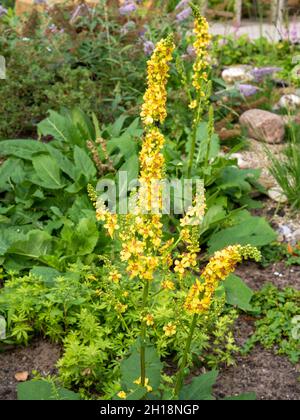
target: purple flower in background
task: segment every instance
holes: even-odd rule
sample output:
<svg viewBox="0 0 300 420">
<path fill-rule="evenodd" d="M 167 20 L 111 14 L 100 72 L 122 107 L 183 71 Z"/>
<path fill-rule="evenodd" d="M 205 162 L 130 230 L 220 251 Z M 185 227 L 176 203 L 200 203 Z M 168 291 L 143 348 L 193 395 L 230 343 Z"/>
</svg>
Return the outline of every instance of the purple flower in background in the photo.
<svg viewBox="0 0 300 420">
<path fill-rule="evenodd" d="M 298 30 L 297 23 L 294 18 L 293 22 L 290 32 L 290 40 L 293 44 L 297 43 L 299 39 L 298 34 Z"/>
<path fill-rule="evenodd" d="M 255 86 L 247 84 L 238 84 L 237 86 L 239 90 L 240 94 L 244 95 L 242 96 L 248 97 L 256 94 L 259 90 L 259 88 Z"/>
<path fill-rule="evenodd" d="M 195 49 L 193 45 L 188 45 L 187 50 L 187 54 L 191 57 L 195 57 L 196 53 Z"/>
<path fill-rule="evenodd" d="M 186 6 L 190 1 L 191 0 L 181 0 L 177 5 L 175 8 L 175 10 L 177 10 Z"/>
<path fill-rule="evenodd" d="M 264 78 L 282 70 L 282 68 L 276 67 L 263 67 L 261 68 L 256 68 L 251 71 L 251 73 L 254 78 L 257 82 L 262 81 Z"/>
<path fill-rule="evenodd" d="M 45 0 L 34 0 L 34 4 L 37 5 L 47 4 L 47 1 Z"/>
<path fill-rule="evenodd" d="M 120 7 L 119 9 L 119 13 L 122 15 L 128 15 L 135 11 L 136 9 L 137 8 L 135 4 L 131 2 L 132 3 L 125 4 L 125 5 Z"/>
<path fill-rule="evenodd" d="M 7 13 L 7 9 L 5 9 L 1 4 L 0 7 L 0 17 L 6 14 Z"/>
<path fill-rule="evenodd" d="M 145 55 L 149 56 L 150 55 L 153 53 L 155 46 L 153 42 L 148 40 L 145 40 L 143 44 L 143 47 Z"/>
<path fill-rule="evenodd" d="M 185 9 L 176 15 L 176 19 L 179 23 L 180 22 L 186 19 L 190 16 L 191 12 L 192 11 L 190 7 L 189 7 Z"/>
</svg>

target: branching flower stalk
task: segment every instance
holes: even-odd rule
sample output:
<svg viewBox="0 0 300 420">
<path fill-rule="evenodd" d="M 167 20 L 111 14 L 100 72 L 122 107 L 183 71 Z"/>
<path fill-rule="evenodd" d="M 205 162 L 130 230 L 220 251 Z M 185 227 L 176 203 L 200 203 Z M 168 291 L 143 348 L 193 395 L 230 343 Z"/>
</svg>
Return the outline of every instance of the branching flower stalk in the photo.
<svg viewBox="0 0 300 420">
<path fill-rule="evenodd" d="M 159 128 L 167 116 L 166 107 L 167 94 L 166 86 L 169 75 L 169 66 L 174 48 L 173 39 L 169 37 L 158 43 L 148 63 L 148 86 L 145 94 L 141 114 L 145 132 L 139 158 L 140 162 L 139 191 L 131 197 L 133 204 L 130 212 L 124 216 L 110 213 L 101 199 L 97 199 L 96 208 L 97 219 L 104 222 L 104 226 L 111 238 L 118 238 L 121 243 L 120 261 L 124 266 L 123 274 L 112 267 L 109 277 L 112 281 L 121 282 L 124 275 L 141 283 L 142 297 L 140 319 L 141 324 L 140 367 L 141 375 L 134 383 L 145 388 L 147 392 L 151 392 L 152 388 L 146 375 L 146 349 L 147 331 L 154 323 L 154 317 L 149 311 L 149 302 L 158 294 L 157 290 L 151 294 L 151 282 L 159 277 L 161 289 L 175 294 L 178 288 L 182 296 L 186 296 L 182 307 L 192 319 L 184 353 L 178 371 L 174 393 L 174 398 L 178 398 L 183 383 L 185 371 L 187 367 L 194 333 L 200 316 L 207 314 L 213 302 L 216 289 L 221 281 L 234 271 L 236 265 L 244 258 L 259 259 L 259 252 L 250 246 L 243 247 L 239 245 L 231 246 L 217 253 L 212 257 L 200 276 L 190 288 L 185 282 L 191 270 L 198 270 L 199 238 L 206 207 L 204 184 L 197 188 L 193 203 L 180 220 L 179 239 L 164 240 L 162 218 L 162 185 L 152 181 L 162 181 L 165 176 L 165 160 L 162 152 L 165 140 Z M 209 90 L 206 70 L 208 65 L 206 49 L 209 39 L 206 21 L 197 13 L 195 27 L 199 36 L 195 44 L 197 48 L 198 56 L 194 69 L 195 73 L 193 82 L 197 92 L 196 107 L 199 122 L 203 102 L 208 102 L 208 97 L 204 92 Z M 176 334 L 176 324 L 170 322 L 162 328 L 167 338 Z M 213 111 L 209 112 L 209 135 L 213 134 Z M 90 187 L 89 194 L 92 200 L 96 201 L 94 192 Z M 121 391 L 123 397 L 127 394 Z"/>
</svg>

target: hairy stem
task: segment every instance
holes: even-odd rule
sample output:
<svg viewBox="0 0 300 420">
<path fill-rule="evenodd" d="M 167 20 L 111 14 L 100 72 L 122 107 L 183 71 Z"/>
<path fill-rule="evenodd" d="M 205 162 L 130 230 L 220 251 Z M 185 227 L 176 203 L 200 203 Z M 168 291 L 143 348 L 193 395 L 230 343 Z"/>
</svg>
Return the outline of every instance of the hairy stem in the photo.
<svg viewBox="0 0 300 420">
<path fill-rule="evenodd" d="M 141 344 L 140 357 L 141 379 L 141 385 L 145 387 L 146 369 L 146 365 L 145 361 L 146 355 L 146 330 L 147 326 L 146 321 L 144 318 L 145 312 L 144 314 L 147 304 L 149 292 L 149 281 L 146 280 L 144 286 L 143 298 L 142 305 L 142 318 L 143 316 L 141 327 Z"/>
<path fill-rule="evenodd" d="M 198 314 L 194 314 L 194 316 L 191 325 L 189 335 L 187 341 L 185 350 L 177 375 L 174 393 L 174 394 L 177 398 L 178 396 L 183 384 L 185 370 L 187 366 L 187 361 L 188 355 L 190 352 L 191 345 L 193 336 L 197 322 L 198 318 Z"/>
</svg>

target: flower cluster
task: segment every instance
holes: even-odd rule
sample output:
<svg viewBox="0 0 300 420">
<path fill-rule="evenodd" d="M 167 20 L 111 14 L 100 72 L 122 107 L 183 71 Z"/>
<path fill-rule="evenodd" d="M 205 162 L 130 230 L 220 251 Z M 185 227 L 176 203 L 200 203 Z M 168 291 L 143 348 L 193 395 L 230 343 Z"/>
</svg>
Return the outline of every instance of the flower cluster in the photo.
<svg viewBox="0 0 300 420">
<path fill-rule="evenodd" d="M 259 262 L 260 259 L 260 254 L 257 249 L 249 245 L 243 247 L 239 244 L 234 246 L 230 246 L 220 251 L 216 252 L 207 265 L 202 273 L 200 282 L 198 279 L 192 286 L 185 301 L 185 309 L 192 314 L 200 314 L 207 311 L 211 305 L 213 296 L 221 281 L 225 280 L 235 269 L 236 265 L 241 262 L 243 258 L 247 259 L 251 258 Z"/>
<path fill-rule="evenodd" d="M 166 85 L 169 75 L 169 63 L 172 58 L 172 53 L 174 49 L 174 44 L 171 37 L 169 37 L 160 41 L 157 45 L 150 59 L 147 64 L 148 68 L 148 75 L 147 79 L 148 83 L 148 87 L 144 96 L 144 103 L 142 107 L 141 116 L 143 123 L 147 126 L 151 125 L 157 122 L 163 123 L 166 117 L 166 102 L 167 98 Z"/>
</svg>

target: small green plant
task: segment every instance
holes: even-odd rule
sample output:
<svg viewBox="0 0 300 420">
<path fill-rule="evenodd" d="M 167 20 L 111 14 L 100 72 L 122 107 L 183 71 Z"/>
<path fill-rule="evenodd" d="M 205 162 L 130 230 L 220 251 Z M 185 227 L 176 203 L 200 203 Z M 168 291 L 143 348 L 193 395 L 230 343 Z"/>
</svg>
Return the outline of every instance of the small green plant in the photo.
<svg viewBox="0 0 300 420">
<path fill-rule="evenodd" d="M 273 349 L 278 355 L 286 355 L 292 363 L 298 363 L 300 358 L 299 335 L 299 320 L 300 296 L 300 292 L 291 288 L 287 288 L 281 291 L 271 284 L 264 287 L 260 292 L 256 293 L 251 303 L 254 311 L 259 317 L 255 324 L 256 330 L 246 343 L 244 348 L 244 352 L 248 352 L 258 343 L 268 349 Z"/>
<path fill-rule="evenodd" d="M 279 158 L 273 155 L 267 148 L 266 151 L 270 161 L 270 171 L 283 191 L 283 192 L 287 198 L 290 205 L 293 209 L 300 209 L 300 145 L 293 131 L 291 137 L 284 151 L 284 156 Z"/>
</svg>

